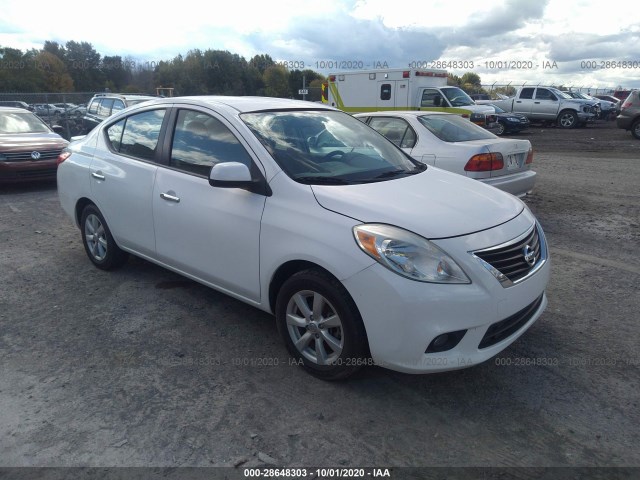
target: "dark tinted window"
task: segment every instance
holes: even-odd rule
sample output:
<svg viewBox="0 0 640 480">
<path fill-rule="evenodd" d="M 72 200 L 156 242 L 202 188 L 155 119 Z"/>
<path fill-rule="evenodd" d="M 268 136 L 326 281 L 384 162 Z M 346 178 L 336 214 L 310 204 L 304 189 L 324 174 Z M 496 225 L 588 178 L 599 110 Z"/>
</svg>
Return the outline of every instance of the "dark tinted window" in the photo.
<svg viewBox="0 0 640 480">
<path fill-rule="evenodd" d="M 424 89 L 422 96 L 421 103 L 421 107 L 437 107 L 441 106 L 442 101 L 442 97 L 440 92 L 436 89 Z"/>
<path fill-rule="evenodd" d="M 122 100 L 118 99 L 114 99 L 113 105 L 112 108 L 112 114 L 115 114 L 116 112 L 121 110 L 125 108 L 124 103 Z"/>
<path fill-rule="evenodd" d="M 488 131 L 457 115 L 424 115 L 417 118 L 423 126 L 437 137 L 446 142 L 459 142 L 476 140 L 495 139 L 497 137 Z"/>
<path fill-rule="evenodd" d="M 402 148 L 414 148 L 416 140 L 416 135 L 412 128 L 408 124 L 405 120 L 397 118 L 385 117 L 372 117 L 369 125 L 395 144 Z"/>
<path fill-rule="evenodd" d="M 111 112 L 111 108 L 113 104 L 113 99 L 110 99 L 105 98 L 101 99 L 100 105 L 98 109 L 98 113 L 97 113 L 99 116 L 106 117 L 110 116 Z"/>
<path fill-rule="evenodd" d="M 524 88 L 521 90 L 520 97 L 518 98 L 525 99 L 532 99 L 533 97 L 534 88 Z"/>
<path fill-rule="evenodd" d="M 129 155 L 143 159 L 152 160 L 154 159 L 158 139 L 165 113 L 165 110 L 155 110 L 144 112 L 127 117 L 125 123 L 119 150 L 120 153 Z"/>
<path fill-rule="evenodd" d="M 208 176 L 211 168 L 215 163 L 230 162 L 240 162 L 251 168 L 251 159 L 242 145 L 230 130 L 221 122 L 215 118 L 200 112 L 187 110 L 181 110 L 178 115 L 173 142 L 170 161 L 170 165 L 176 168 L 193 173 Z"/>
<path fill-rule="evenodd" d="M 391 96 L 391 84 L 382 84 L 381 87 L 380 99 L 383 100 L 390 100 Z"/>
<path fill-rule="evenodd" d="M 90 105 L 88 109 L 88 112 L 93 114 L 97 114 L 100 103 L 100 99 L 95 99 L 93 100 L 92 100 Z"/>
<path fill-rule="evenodd" d="M 544 88 L 538 88 L 536 92 L 536 99 L 547 100 L 557 100 L 556 96 L 551 92 L 548 90 Z"/>
</svg>

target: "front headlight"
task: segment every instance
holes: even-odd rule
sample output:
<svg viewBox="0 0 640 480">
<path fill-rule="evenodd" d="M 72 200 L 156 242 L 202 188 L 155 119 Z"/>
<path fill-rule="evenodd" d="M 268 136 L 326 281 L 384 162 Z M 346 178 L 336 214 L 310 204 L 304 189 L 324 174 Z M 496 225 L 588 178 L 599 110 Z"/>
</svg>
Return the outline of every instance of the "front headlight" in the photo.
<svg viewBox="0 0 640 480">
<path fill-rule="evenodd" d="M 398 274 L 416 281 L 435 283 L 462 284 L 472 283 L 455 261 L 434 244 L 428 240 L 413 233 L 394 226 L 379 224 L 366 224 L 353 227 L 354 236 L 358 245 L 362 250 L 381 264 Z"/>
</svg>

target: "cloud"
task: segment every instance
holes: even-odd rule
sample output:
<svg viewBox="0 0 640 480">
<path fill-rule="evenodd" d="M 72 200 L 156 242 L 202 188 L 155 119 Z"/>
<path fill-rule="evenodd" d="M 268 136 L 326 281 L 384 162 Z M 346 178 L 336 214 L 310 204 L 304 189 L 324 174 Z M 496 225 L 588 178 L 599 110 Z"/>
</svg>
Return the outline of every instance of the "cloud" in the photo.
<svg viewBox="0 0 640 480">
<path fill-rule="evenodd" d="M 558 35 L 547 39 L 550 46 L 549 52 L 549 56 L 559 62 L 563 62 L 579 60 L 583 61 L 592 60 L 638 60 L 638 58 L 632 58 L 630 46 L 640 44 L 640 32 L 628 30 L 617 34 L 603 36 L 594 34 L 582 33 L 579 34 L 575 33 Z"/>
<path fill-rule="evenodd" d="M 376 62 L 387 62 L 390 67 L 404 67 L 411 61 L 437 59 L 445 49 L 444 43 L 434 34 L 420 29 L 410 29 L 392 28 L 385 26 L 380 18 L 369 20 L 358 19 L 345 14 L 333 18 L 299 18 L 284 32 L 277 34 L 254 33 L 247 37 L 247 42 L 258 52 L 269 53 L 274 59 L 287 60 L 302 60 L 315 66 L 315 62 L 332 61 L 362 62 L 367 65 Z"/>
</svg>

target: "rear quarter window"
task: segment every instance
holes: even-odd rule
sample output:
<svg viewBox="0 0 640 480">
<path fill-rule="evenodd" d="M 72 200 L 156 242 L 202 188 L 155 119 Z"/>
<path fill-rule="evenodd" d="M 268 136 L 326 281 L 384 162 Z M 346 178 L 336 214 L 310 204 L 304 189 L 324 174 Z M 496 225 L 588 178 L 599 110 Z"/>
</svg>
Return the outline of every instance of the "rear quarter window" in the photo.
<svg viewBox="0 0 640 480">
<path fill-rule="evenodd" d="M 107 132 L 108 142 L 113 150 L 122 154 L 145 160 L 154 160 L 158 143 L 159 136 L 166 111 L 163 109 L 147 111 L 132 115 L 108 127 Z"/>
</svg>

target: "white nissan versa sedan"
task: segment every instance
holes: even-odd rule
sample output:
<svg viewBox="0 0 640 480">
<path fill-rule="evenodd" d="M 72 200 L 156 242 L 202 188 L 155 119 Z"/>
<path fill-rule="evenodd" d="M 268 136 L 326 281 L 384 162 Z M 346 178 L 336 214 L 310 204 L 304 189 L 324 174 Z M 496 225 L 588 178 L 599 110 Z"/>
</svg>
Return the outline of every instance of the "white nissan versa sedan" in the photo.
<svg viewBox="0 0 640 480">
<path fill-rule="evenodd" d="M 270 98 L 213 96 L 157 99 L 131 107 L 104 121 L 87 136 L 71 144 L 59 158 L 58 183 L 61 205 L 79 227 L 88 258 L 98 267 L 106 270 L 121 266 L 130 252 L 276 315 L 277 326 L 289 351 L 311 373 L 323 379 L 345 378 L 363 365 L 374 364 L 402 372 L 423 373 L 463 368 L 487 360 L 516 340 L 539 318 L 545 307 L 550 265 L 544 233 L 529 209 L 518 198 L 474 180 L 419 163 L 364 123 L 336 109 L 306 102 Z"/>
</svg>

